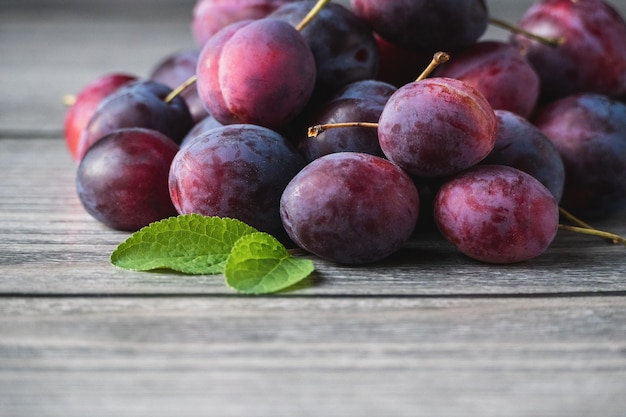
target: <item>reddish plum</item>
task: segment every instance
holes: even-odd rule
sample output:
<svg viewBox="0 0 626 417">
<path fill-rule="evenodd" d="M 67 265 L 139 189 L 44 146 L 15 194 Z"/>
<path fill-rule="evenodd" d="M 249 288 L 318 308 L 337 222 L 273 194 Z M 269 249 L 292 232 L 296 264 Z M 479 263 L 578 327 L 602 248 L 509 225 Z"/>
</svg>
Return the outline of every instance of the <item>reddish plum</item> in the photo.
<svg viewBox="0 0 626 417">
<path fill-rule="evenodd" d="M 228 25 L 237 22 L 245 20 L 254 20 L 266 17 L 270 13 L 281 5 L 296 0 L 198 0 L 193 8 L 191 26 L 191 32 L 198 46 L 202 47 L 208 40 L 212 36 L 217 32 Z"/>
<path fill-rule="evenodd" d="M 137 80 L 137 76 L 123 73 L 114 73 L 102 76 L 89 83 L 80 91 L 72 105 L 68 108 L 64 122 L 64 129 L 66 145 L 71 155 L 75 160 L 79 160 L 78 153 L 78 148 L 80 137 L 100 103 L 108 96 L 121 87 L 132 82 Z"/>
<path fill-rule="evenodd" d="M 164 100 L 172 90 L 165 85 L 151 81 L 138 81 L 123 86 L 105 99 L 98 107 L 81 136 L 77 154 L 80 159 L 91 146 L 106 135 L 118 129 L 136 127 L 144 128 L 159 131 L 178 144 L 192 127 L 193 123 L 187 106 L 183 98 L 178 96 L 168 103 Z"/>
<path fill-rule="evenodd" d="M 523 171 L 533 176 L 549 189 L 557 201 L 561 200 L 565 179 L 565 169 L 561 156 L 553 143 L 537 127 L 521 116 L 504 110 L 495 110 L 498 123 L 497 135 L 494 150 L 481 162 L 485 164 L 510 166 Z"/>
<path fill-rule="evenodd" d="M 316 78 L 316 64 L 311 50 L 302 36 L 294 27 L 282 20 L 265 18 L 260 20 L 239 22 L 228 26 L 217 33 L 205 44 L 199 59 L 197 71 L 197 81 L 199 94 L 210 114 L 223 124 L 255 124 L 274 129 L 279 128 L 295 118 L 307 104 L 312 95 Z"/>
<path fill-rule="evenodd" d="M 497 41 L 481 41 L 465 49 L 462 53 L 456 54 L 450 62 L 437 68 L 436 72 L 437 76 L 459 79 L 475 87 L 487 100 L 494 109 L 507 110 L 528 118 L 534 109 L 538 99 L 540 90 L 540 84 L 539 77 L 534 69 L 516 47 L 508 43 Z"/>
<path fill-rule="evenodd" d="M 288 184 L 281 198 L 280 211 L 284 226 L 292 240 L 300 247 L 324 259 L 346 264 L 362 264 L 384 259 L 400 248 L 410 237 L 415 227 L 419 211 L 419 195 L 411 178 L 401 169 L 387 160 L 372 155 L 352 152 L 343 152 L 324 156 L 310 163 Z"/>
<path fill-rule="evenodd" d="M 511 263 L 525 261 L 543 254 L 555 237 L 558 231 L 559 213 L 558 205 L 552 194 L 540 182 L 530 175 L 514 168 L 496 165 L 479 165 L 463 172 L 444 184 L 439 190 L 434 200 L 434 214 L 437 225 L 444 236 L 448 240 L 461 252 L 474 259 L 490 263 Z"/>
<path fill-rule="evenodd" d="M 77 192 L 80 200 L 87 212 L 97 220 L 114 229 L 128 231 L 135 231 L 151 223 L 177 214 L 169 196 L 168 185 L 169 167 L 178 150 L 178 145 L 159 132 L 138 128 L 122 129 L 105 136 L 90 148 L 79 163 L 77 174 Z"/>
<path fill-rule="evenodd" d="M 531 6 L 518 23 L 519 27 L 532 33 L 546 37 L 561 38 L 565 41 L 555 48 L 521 35 L 516 35 L 511 38 L 511 42 L 522 50 L 540 76 L 542 87 L 542 95 L 551 100 L 576 93 L 589 92 L 617 96 L 626 94 L 626 23 L 616 10 L 603 0 L 539 0 Z"/>
<path fill-rule="evenodd" d="M 262 231 L 267 232 L 280 239 L 285 235 L 280 218 L 279 209 L 280 196 L 286 185 L 306 164 L 295 148 L 280 135 L 272 130 L 254 125 L 229 125 L 212 129 L 197 137 L 179 151 L 171 166 L 169 181 L 170 196 L 179 213 L 196 213 L 204 215 L 236 218 Z"/>
<path fill-rule="evenodd" d="M 594 219 L 605 218 L 626 209 L 626 105 L 614 99 L 602 95 L 592 94 L 579 94 L 560 99 L 540 111 L 533 121 L 554 144 L 562 157 L 565 168 L 565 182 L 561 206 L 579 217 L 586 219 Z"/>
<path fill-rule="evenodd" d="M 458 80 L 447 78 L 432 78 L 408 84 L 400 88 L 390 97 L 379 118 L 378 133 L 380 145 L 386 157 L 413 175 L 428 177 L 441 177 L 450 175 L 473 166 L 486 157 L 493 148 L 495 142 L 497 126 L 495 114 L 486 99 L 474 88 L 468 84 Z"/>
</svg>

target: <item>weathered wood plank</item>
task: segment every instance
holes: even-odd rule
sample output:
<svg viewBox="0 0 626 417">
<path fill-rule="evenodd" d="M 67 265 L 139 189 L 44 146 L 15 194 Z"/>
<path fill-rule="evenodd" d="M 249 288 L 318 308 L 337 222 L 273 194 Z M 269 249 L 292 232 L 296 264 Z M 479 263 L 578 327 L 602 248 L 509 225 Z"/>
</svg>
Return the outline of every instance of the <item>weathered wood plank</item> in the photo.
<svg viewBox="0 0 626 417">
<path fill-rule="evenodd" d="M 0 413 L 17 417 L 36 415 L 54 416 L 207 415 L 252 416 L 323 415 L 404 416 L 427 415 L 466 416 L 622 416 L 626 405 L 626 304 L 619 297 L 487 299 L 433 299 L 377 298 L 343 299 L 327 298 L 299 299 L 187 297 L 129 298 L 114 298 L 3 298 L 0 310 Z"/>
</svg>

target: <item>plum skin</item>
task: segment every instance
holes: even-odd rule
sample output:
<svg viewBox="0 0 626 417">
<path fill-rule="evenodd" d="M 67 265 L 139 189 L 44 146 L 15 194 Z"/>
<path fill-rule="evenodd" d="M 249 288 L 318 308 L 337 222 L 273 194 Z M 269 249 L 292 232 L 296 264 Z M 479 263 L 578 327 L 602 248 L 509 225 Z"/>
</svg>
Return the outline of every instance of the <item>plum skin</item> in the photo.
<svg viewBox="0 0 626 417">
<path fill-rule="evenodd" d="M 534 125 L 526 119 L 512 112 L 504 110 L 495 110 L 498 123 L 498 129 L 496 141 L 494 148 L 491 152 L 481 163 L 492 165 L 505 165 L 519 169 L 535 177 L 551 191 L 557 201 L 561 200 L 565 182 L 565 169 L 563 161 L 556 147 L 549 138 Z"/>
<path fill-rule="evenodd" d="M 489 263 L 514 263 L 529 260 L 542 254 L 549 246 L 557 234 L 559 218 L 558 203 L 548 189 L 532 176 L 515 168 L 497 165 L 479 165 L 459 174 L 442 186 L 435 197 L 434 206 L 435 221 L 440 231 L 459 251 L 473 259 Z"/>
<path fill-rule="evenodd" d="M 581 218 L 588 220 L 604 219 L 626 210 L 626 105 L 607 96 L 589 93 L 582 93 L 560 99 L 541 109 L 533 120 L 534 124 L 552 141 L 562 158 L 565 168 L 565 182 L 561 203 L 562 207 Z"/>
<path fill-rule="evenodd" d="M 112 73 L 100 77 L 87 84 L 78 94 L 75 101 L 68 109 L 64 122 L 64 130 L 67 147 L 73 159 L 79 162 L 78 148 L 81 135 L 101 102 L 108 96 L 121 87 L 138 79 L 135 75 L 122 73 Z"/>
<path fill-rule="evenodd" d="M 269 233 L 283 242 L 287 242 L 280 218 L 279 209 L 280 196 L 286 185 L 305 165 L 304 160 L 293 146 L 284 137 L 269 129 L 254 125 L 236 124 L 214 128 L 196 137 L 181 149 L 172 162 L 169 177 L 170 196 L 179 214 L 195 213 L 203 215 L 236 218 L 261 231 Z"/>
<path fill-rule="evenodd" d="M 242 21 L 227 26 L 210 38 L 201 50 L 196 71 L 198 92 L 208 112 L 222 124 L 254 124 L 273 129 L 282 127 L 299 115 L 313 94 L 316 78 L 316 65 L 312 51 L 300 33 L 287 22 L 277 19 L 264 18 L 256 21 Z"/>
<path fill-rule="evenodd" d="M 400 248 L 410 237 L 416 225 L 419 212 L 419 194 L 411 178 L 401 169 L 386 159 L 369 154 L 354 152 L 340 152 L 323 156 L 310 163 L 290 181 L 281 198 L 280 211 L 284 227 L 291 238 L 298 246 L 324 259 L 343 264 L 364 264 L 384 259 Z"/>
<path fill-rule="evenodd" d="M 437 76 L 459 79 L 470 84 L 483 94 L 492 107 L 497 110 L 508 110 L 528 119 L 532 113 L 538 100 L 540 91 L 540 80 L 535 70 L 519 50 L 511 44 L 497 41 L 481 41 L 469 47 L 449 62 L 439 67 L 436 72 Z"/>
<path fill-rule="evenodd" d="M 497 124 L 494 111 L 482 94 L 468 84 L 455 79 L 440 77 L 436 77 L 408 84 L 398 89 L 388 100 L 380 116 L 378 127 L 378 133 L 380 145 L 386 157 L 411 174 L 424 177 L 441 177 L 451 175 L 473 166 L 485 158 L 493 148 L 496 140 Z"/>
<path fill-rule="evenodd" d="M 624 45 L 626 37 L 626 23 L 617 11 L 605 0 L 541 0 L 534 3 L 516 24 L 521 28 L 541 36 L 565 39 L 563 43 L 555 48 L 521 35 L 511 35 L 510 42 L 523 51 L 537 72 L 541 80 L 541 93 L 544 99 L 551 101 L 573 94 L 588 92 L 616 96 L 620 96 L 626 93 L 626 49 Z"/>
<path fill-rule="evenodd" d="M 159 132 L 141 128 L 129 128 L 116 131 L 103 137 L 89 149 L 79 163 L 76 178 L 77 194 L 86 211 L 93 217 L 102 223 L 116 230 L 135 231 L 151 223 L 177 214 L 169 196 L 168 183 L 169 165 L 180 148 L 172 140 Z"/>
</svg>

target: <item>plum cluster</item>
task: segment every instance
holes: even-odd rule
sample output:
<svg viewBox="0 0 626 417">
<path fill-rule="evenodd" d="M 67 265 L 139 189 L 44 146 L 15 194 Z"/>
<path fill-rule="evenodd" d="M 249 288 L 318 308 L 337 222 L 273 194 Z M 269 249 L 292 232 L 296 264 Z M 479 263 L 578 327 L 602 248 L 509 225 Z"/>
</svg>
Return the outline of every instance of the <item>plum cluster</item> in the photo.
<svg viewBox="0 0 626 417">
<path fill-rule="evenodd" d="M 423 229 L 436 230 L 468 257 L 490 263 L 522 262 L 540 255 L 549 247 L 559 228 L 559 212 L 564 209 L 583 219 L 605 218 L 626 211 L 626 21 L 604 0 L 538 0 L 522 15 L 508 41 L 483 40 L 488 23 L 496 23 L 484 0 L 451 1 L 405 0 L 352 0 L 349 7 L 327 1 L 287 0 L 198 0 L 189 26 L 198 47 L 172 53 L 156 64 L 148 77 L 119 73 L 104 75 L 82 89 L 65 117 L 66 146 L 77 163 L 77 193 L 89 214 L 111 228 L 132 231 L 167 217 L 190 213 L 235 218 L 322 258 L 343 264 L 364 264 L 388 257 Z"/>
</svg>

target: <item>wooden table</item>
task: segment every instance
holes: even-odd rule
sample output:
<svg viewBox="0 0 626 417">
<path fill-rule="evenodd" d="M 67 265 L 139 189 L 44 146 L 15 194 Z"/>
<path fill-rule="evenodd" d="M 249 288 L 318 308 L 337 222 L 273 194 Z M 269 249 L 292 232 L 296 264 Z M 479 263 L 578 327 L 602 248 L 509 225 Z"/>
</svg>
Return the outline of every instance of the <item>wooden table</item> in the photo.
<svg viewBox="0 0 626 417">
<path fill-rule="evenodd" d="M 468 260 L 440 239 L 417 239 L 390 260 L 366 267 L 344 267 L 317 260 L 311 286 L 286 294 L 258 297 L 238 296 L 226 287 L 221 276 L 187 276 L 163 273 L 133 273 L 110 266 L 108 255 L 128 234 L 106 229 L 85 213 L 74 191 L 75 166 L 66 152 L 62 137 L 63 108 L 60 99 L 105 72 L 123 70 L 144 76 L 159 59 L 172 51 L 194 46 L 188 28 L 193 1 L 5 1 L 0 1 L 0 316 L 0 416 L 117 416 L 499 416 L 620 417 L 626 413 L 626 249 L 594 238 L 561 232 L 551 248 L 537 260 L 513 266 L 490 266 Z M 531 0 L 492 1 L 492 14 L 514 21 Z M 625 215 L 597 226 L 626 235 Z M 490 29 L 488 37 L 505 37 L 499 29 Z M 626 1 L 612 1 L 624 14 Z"/>
</svg>

